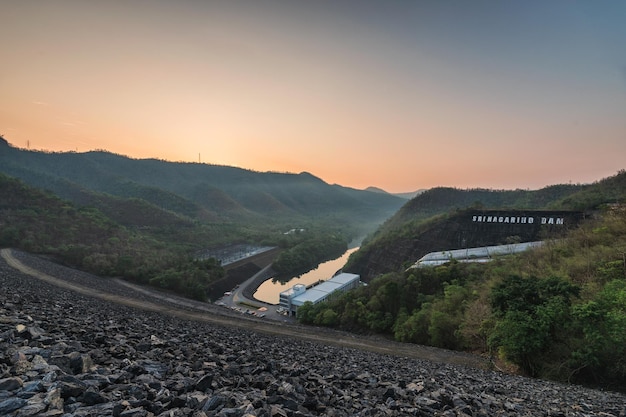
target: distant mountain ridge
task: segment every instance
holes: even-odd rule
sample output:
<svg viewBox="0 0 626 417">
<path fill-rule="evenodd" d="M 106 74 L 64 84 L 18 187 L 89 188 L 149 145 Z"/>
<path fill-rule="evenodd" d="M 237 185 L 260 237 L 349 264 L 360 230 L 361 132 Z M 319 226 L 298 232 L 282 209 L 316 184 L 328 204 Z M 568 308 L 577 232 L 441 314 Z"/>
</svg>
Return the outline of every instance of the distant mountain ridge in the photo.
<svg viewBox="0 0 626 417">
<path fill-rule="evenodd" d="M 356 221 L 381 222 L 393 214 L 405 201 L 395 196 L 328 184 L 309 173 L 292 174 L 288 173 L 259 172 L 233 167 L 195 163 L 178 163 L 152 159 L 133 159 L 104 151 L 52 153 L 31 151 L 13 148 L 5 141 L 0 146 L 0 172 L 20 179 L 33 186 L 50 190 L 59 196 L 80 205 L 90 204 L 106 195 L 126 199 L 141 199 L 159 209 L 187 219 L 237 222 L 267 218 L 318 218 L 344 216 L 348 215 Z M 96 198 L 93 193 L 101 195 Z"/>
<path fill-rule="evenodd" d="M 412 192 L 398 193 L 390 193 L 380 188 L 372 186 L 365 188 L 366 191 L 376 192 L 379 193 L 390 194 L 409 200 L 426 191 L 426 189 L 420 189 Z"/>
</svg>

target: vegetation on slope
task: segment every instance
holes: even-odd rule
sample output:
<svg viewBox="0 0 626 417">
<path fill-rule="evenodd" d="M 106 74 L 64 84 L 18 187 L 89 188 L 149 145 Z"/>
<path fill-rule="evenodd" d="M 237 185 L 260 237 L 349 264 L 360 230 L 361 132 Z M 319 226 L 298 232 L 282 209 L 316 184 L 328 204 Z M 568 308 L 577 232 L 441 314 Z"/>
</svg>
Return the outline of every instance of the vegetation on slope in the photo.
<svg viewBox="0 0 626 417">
<path fill-rule="evenodd" d="M 299 237 L 307 232 L 306 231 L 297 232 L 293 233 L 293 238 L 297 243 L 293 244 L 290 249 L 282 252 L 275 261 L 272 266 L 278 275 L 279 279 L 284 278 L 288 280 L 295 276 L 303 274 L 316 267 L 319 263 L 339 257 L 347 250 L 347 245 L 345 237 L 338 233 L 318 233 L 314 236 L 309 236 L 306 238 Z"/>
<path fill-rule="evenodd" d="M 203 290 L 207 283 L 217 279 L 223 275 L 222 267 L 212 262 L 198 262 L 188 257 L 184 247 L 175 243 L 160 241 L 149 234 L 119 225 L 94 208 L 78 208 L 54 196 L 29 187 L 17 180 L 0 174 L 0 247 L 16 247 L 30 252 L 50 255 L 66 264 L 103 276 L 123 276 L 141 283 L 153 283 L 165 288 L 176 290 L 186 296 L 203 300 L 206 296 Z M 185 275 L 179 283 L 173 284 L 171 278 L 175 273 Z M 169 279 L 162 278 L 167 271 L 171 274 Z"/>
<path fill-rule="evenodd" d="M 373 280 L 370 284 L 325 303 L 303 306 L 298 313 L 301 322 L 335 327 L 360 332 L 385 334 L 396 340 L 488 354 L 511 362 L 529 375 L 585 383 L 595 383 L 624 390 L 626 384 L 626 210 L 621 206 L 603 212 L 598 218 L 584 223 L 562 240 L 552 241 L 540 248 L 515 256 L 502 258 L 488 264 L 466 264 L 454 262 L 441 266 L 391 272 Z"/>
<path fill-rule="evenodd" d="M 369 232 L 372 223 L 378 224 L 394 213 L 404 201 L 396 196 L 330 185 L 308 173 L 295 174 L 270 172 L 258 172 L 232 167 L 195 163 L 175 163 L 152 159 L 133 159 L 103 151 L 82 153 L 51 153 L 31 151 L 14 148 L 4 141 L 0 146 L 0 172 L 21 179 L 30 185 L 50 190 L 59 196 L 80 205 L 85 203 L 81 198 L 85 192 L 109 195 L 125 199 L 133 198 L 143 200 L 163 210 L 197 221 L 260 225 L 264 223 L 278 224 L 295 223 L 311 219 L 325 221 L 332 217 L 338 223 L 350 224 L 359 233 Z M 75 190 L 83 190 L 82 195 Z"/>
<path fill-rule="evenodd" d="M 550 204 L 550 208 L 560 209 L 579 210 L 613 204 L 623 204 L 626 200 L 626 170 L 621 170 L 615 175 L 604 179 L 588 186 L 584 187 L 578 191 Z"/>
</svg>

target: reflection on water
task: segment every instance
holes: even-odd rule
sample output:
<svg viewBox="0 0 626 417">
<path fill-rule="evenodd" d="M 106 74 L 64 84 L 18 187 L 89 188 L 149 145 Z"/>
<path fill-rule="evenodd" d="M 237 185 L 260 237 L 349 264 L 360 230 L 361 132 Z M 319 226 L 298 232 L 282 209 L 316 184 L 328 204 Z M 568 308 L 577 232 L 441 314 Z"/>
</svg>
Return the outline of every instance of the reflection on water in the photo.
<svg viewBox="0 0 626 417">
<path fill-rule="evenodd" d="M 274 282 L 270 279 L 264 282 L 253 295 L 258 300 L 273 304 L 279 304 L 279 293 L 286 290 L 297 284 L 303 284 L 307 285 L 312 284 L 320 280 L 325 280 L 329 279 L 340 269 L 344 266 L 348 259 L 349 255 L 359 248 L 350 248 L 342 256 L 334 260 L 328 261 L 321 264 L 315 269 L 299 277 L 295 277 L 284 284 L 278 281 Z"/>
</svg>

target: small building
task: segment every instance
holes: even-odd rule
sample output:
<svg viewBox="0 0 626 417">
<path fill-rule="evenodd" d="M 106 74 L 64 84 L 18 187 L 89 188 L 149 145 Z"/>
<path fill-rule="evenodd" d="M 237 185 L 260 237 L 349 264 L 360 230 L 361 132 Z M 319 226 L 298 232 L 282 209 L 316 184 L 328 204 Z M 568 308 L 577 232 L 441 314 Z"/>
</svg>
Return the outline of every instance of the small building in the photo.
<svg viewBox="0 0 626 417">
<path fill-rule="evenodd" d="M 297 311 L 298 307 L 302 306 L 305 302 L 311 302 L 315 304 L 328 300 L 334 293 L 347 291 L 358 287 L 360 283 L 360 275 L 348 273 L 341 273 L 313 287 L 308 288 L 303 284 L 296 284 L 290 289 L 280 293 L 279 300 L 280 307 L 288 311 L 290 315 L 295 315 Z"/>
<path fill-rule="evenodd" d="M 291 288 L 285 291 L 279 293 L 279 306 L 287 311 L 291 311 L 292 300 L 296 297 L 306 292 L 306 286 L 303 284 L 296 284 Z"/>
</svg>

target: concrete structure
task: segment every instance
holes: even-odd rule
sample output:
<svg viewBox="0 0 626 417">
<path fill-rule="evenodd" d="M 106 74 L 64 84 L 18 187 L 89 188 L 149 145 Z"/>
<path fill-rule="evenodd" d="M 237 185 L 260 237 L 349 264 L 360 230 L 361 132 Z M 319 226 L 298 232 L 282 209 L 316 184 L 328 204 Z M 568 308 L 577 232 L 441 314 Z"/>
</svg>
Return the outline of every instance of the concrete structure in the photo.
<svg viewBox="0 0 626 417">
<path fill-rule="evenodd" d="M 291 309 L 292 301 L 294 298 L 306 292 L 306 286 L 303 284 L 296 284 L 291 288 L 285 291 L 279 293 L 279 306 L 288 311 Z"/>
<path fill-rule="evenodd" d="M 279 300 L 280 307 L 289 312 L 290 315 L 295 315 L 297 311 L 298 307 L 302 306 L 305 302 L 309 302 L 316 304 L 327 300 L 334 293 L 347 291 L 354 288 L 358 287 L 360 280 L 360 276 L 356 274 L 342 273 L 335 276 L 330 279 L 310 288 L 306 288 L 303 284 L 296 284 L 290 289 L 280 293 Z"/>
<path fill-rule="evenodd" d="M 462 249 L 434 252 L 429 253 L 421 258 L 413 265 L 408 269 L 429 266 L 435 266 L 444 264 L 453 260 L 460 262 L 487 262 L 493 259 L 494 256 L 508 255 L 525 251 L 531 248 L 541 246 L 543 242 L 539 241 L 522 243 L 501 245 Z"/>
</svg>

